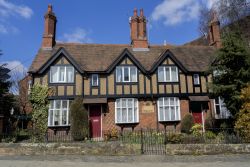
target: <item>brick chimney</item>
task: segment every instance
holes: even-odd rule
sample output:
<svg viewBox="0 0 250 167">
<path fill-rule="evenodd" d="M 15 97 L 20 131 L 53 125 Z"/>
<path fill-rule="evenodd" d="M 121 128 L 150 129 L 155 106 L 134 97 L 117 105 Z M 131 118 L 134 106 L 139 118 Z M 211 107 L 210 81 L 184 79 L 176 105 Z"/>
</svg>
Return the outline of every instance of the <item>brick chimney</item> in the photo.
<svg viewBox="0 0 250 167">
<path fill-rule="evenodd" d="M 216 12 L 214 12 L 213 15 L 213 17 L 209 25 L 209 45 L 211 46 L 215 46 L 216 48 L 220 48 L 222 45 L 221 41 L 220 28 L 220 23 L 217 16 Z"/>
<path fill-rule="evenodd" d="M 50 3 L 48 6 L 48 9 L 44 17 L 45 19 L 44 31 L 42 43 L 42 48 L 45 49 L 52 49 L 56 42 L 55 43 L 56 31 L 56 24 L 57 20 L 55 15 L 52 9 L 52 5 Z"/>
<path fill-rule="evenodd" d="M 138 17 L 137 13 L 137 9 L 134 9 L 133 16 L 131 18 L 130 23 L 131 43 L 133 48 L 142 49 L 148 49 L 149 45 L 148 47 L 147 33 L 146 29 L 148 28 L 146 27 L 147 21 L 145 15 L 144 17 L 143 9 L 140 9 L 140 14 Z"/>
</svg>

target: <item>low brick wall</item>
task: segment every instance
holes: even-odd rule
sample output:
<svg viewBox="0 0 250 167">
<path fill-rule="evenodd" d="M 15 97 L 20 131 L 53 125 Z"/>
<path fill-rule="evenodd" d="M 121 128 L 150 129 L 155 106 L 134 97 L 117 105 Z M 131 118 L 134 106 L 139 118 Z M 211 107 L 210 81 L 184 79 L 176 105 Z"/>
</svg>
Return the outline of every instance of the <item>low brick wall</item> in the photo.
<svg viewBox="0 0 250 167">
<path fill-rule="evenodd" d="M 91 142 L 87 143 L 51 143 L 47 144 L 27 143 L 0 143 L 0 155 L 141 155 L 141 145 L 139 144 L 134 145 L 128 144 L 123 144 L 119 142 Z M 222 154 L 235 154 L 250 153 L 250 144 L 167 144 L 166 147 L 166 155 L 201 155 Z"/>
</svg>

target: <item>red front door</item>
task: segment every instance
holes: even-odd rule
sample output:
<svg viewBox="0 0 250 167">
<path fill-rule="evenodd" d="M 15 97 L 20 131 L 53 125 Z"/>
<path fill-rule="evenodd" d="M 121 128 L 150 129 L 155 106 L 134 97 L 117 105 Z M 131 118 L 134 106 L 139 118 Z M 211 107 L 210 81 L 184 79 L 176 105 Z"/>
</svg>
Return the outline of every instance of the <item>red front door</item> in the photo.
<svg viewBox="0 0 250 167">
<path fill-rule="evenodd" d="M 89 106 L 89 110 L 90 126 L 90 133 L 92 138 L 102 137 L 101 136 L 101 105 L 91 105 Z"/>
<path fill-rule="evenodd" d="M 201 124 L 202 124 L 202 113 L 200 112 L 196 112 L 198 113 L 193 112 L 192 114 L 194 119 L 194 123 Z"/>
</svg>

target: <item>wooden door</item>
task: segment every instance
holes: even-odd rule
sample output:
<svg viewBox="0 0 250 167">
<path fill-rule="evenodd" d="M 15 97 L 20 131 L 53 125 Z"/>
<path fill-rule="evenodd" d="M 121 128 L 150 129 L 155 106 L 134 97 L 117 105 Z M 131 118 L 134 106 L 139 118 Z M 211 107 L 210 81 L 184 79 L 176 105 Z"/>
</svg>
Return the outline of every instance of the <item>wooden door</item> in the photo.
<svg viewBox="0 0 250 167">
<path fill-rule="evenodd" d="M 89 106 L 89 110 L 90 126 L 90 133 L 92 138 L 102 137 L 101 136 L 101 105 L 91 105 Z"/>
</svg>

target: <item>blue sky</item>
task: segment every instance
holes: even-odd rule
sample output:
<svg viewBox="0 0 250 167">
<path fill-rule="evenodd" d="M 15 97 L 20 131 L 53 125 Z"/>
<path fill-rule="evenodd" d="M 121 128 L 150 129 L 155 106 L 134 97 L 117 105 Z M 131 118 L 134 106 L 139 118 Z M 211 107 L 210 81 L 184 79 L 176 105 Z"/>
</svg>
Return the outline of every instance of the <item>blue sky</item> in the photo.
<svg viewBox="0 0 250 167">
<path fill-rule="evenodd" d="M 0 58 L 0 64 L 7 61 L 10 69 L 14 68 L 19 71 L 25 68 L 27 69 L 31 63 L 41 44 L 44 25 L 44 15 L 47 9 L 48 4 L 53 4 L 53 9 L 58 19 L 57 28 L 57 33 L 56 40 L 68 42 L 94 43 L 117 44 L 130 44 L 129 25 L 129 17 L 132 16 L 134 8 L 143 8 L 145 14 L 148 19 L 148 25 L 149 40 L 150 44 L 163 44 L 165 39 L 168 43 L 179 45 L 192 40 L 196 38 L 200 35 L 198 29 L 198 14 L 201 1 L 209 6 L 216 0 L 93 0 L 89 1 L 85 0 L 39 0 L 0 0 L 0 48 L 4 54 Z"/>
</svg>

